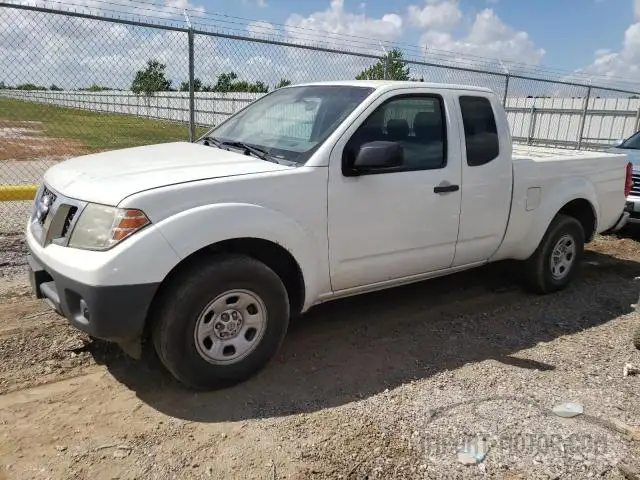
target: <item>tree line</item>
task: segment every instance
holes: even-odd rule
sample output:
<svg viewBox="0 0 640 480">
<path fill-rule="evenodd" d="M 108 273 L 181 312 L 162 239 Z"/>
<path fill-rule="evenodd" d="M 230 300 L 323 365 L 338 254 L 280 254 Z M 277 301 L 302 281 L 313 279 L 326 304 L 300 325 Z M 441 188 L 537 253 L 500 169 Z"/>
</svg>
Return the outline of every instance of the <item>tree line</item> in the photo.
<svg viewBox="0 0 640 480">
<path fill-rule="evenodd" d="M 189 92 L 189 81 L 183 81 L 176 88 L 166 74 L 166 65 L 155 59 L 147 60 L 144 68 L 137 71 L 131 85 L 130 90 L 139 95 L 152 96 L 157 92 L 176 91 Z M 251 82 L 240 78 L 236 72 L 231 71 L 220 74 L 214 83 L 205 83 L 199 78 L 194 78 L 194 92 L 219 92 L 224 93 L 233 92 L 268 93 L 270 88 L 264 81 Z M 356 76 L 356 79 L 385 79 L 385 68 L 387 71 L 387 78 L 393 80 L 413 80 L 409 75 L 409 68 L 403 63 L 402 52 L 398 49 L 394 49 L 388 55 L 388 63 L 385 67 L 386 59 L 382 59 Z M 62 91 L 63 89 L 54 84 L 48 87 L 31 83 L 26 83 L 13 86 L 0 82 L 0 89 Z M 96 92 L 122 89 L 94 84 L 86 88 L 79 88 L 74 90 Z M 273 86 L 274 90 L 291 84 L 290 80 L 282 78 Z"/>
<path fill-rule="evenodd" d="M 0 84 L 0 90 L 13 90 L 36 91 L 62 91 L 66 90 L 54 84 L 53 84 L 48 87 L 31 83 L 27 83 L 19 84 L 13 86 L 6 84 L 2 81 Z M 85 88 L 78 88 L 73 90 L 79 91 L 83 91 L 96 92 L 114 90 L 121 90 L 108 87 L 101 86 L 94 84 L 89 87 Z"/>
<path fill-rule="evenodd" d="M 137 71 L 130 90 L 137 94 L 151 96 L 157 92 L 176 90 L 172 88 L 172 81 L 166 77 L 166 65 L 156 60 L 148 60 L 145 68 Z M 219 75 L 215 83 L 206 84 L 199 78 L 194 78 L 194 92 L 220 92 L 224 93 L 233 92 L 268 93 L 269 87 L 265 82 L 261 81 L 252 82 L 240 79 L 237 73 L 231 71 Z M 357 75 L 355 79 L 379 79 L 404 80 L 417 80 L 410 77 L 410 69 L 404 63 L 402 53 L 399 49 L 393 49 L 388 55 Z M 283 78 L 273 86 L 274 90 L 291 84 L 290 80 Z M 189 91 L 189 81 L 183 81 L 179 87 L 179 91 Z"/>
<path fill-rule="evenodd" d="M 419 80 L 410 77 L 410 68 L 404 64 L 402 52 L 396 48 L 369 68 L 365 69 L 356 76 L 357 80 L 367 79 L 371 80 L 378 79 L 402 80 L 406 81 L 411 80 L 424 81 L 423 77 Z M 148 60 L 145 68 L 137 71 L 130 89 L 135 93 L 150 96 L 157 92 L 172 91 L 172 81 L 166 77 L 166 65 L 156 60 Z M 264 82 L 260 81 L 252 82 L 240 79 L 236 73 L 232 71 L 218 75 L 215 83 L 205 85 L 200 78 L 194 78 L 194 92 L 220 92 L 224 93 L 232 92 L 268 93 L 270 87 Z M 291 81 L 283 78 L 272 88 L 277 89 L 290 85 Z M 179 87 L 179 91 L 189 91 L 189 81 L 183 81 Z"/>
<path fill-rule="evenodd" d="M 131 91 L 139 95 L 151 96 L 157 92 L 168 91 L 176 91 L 172 86 L 172 81 L 166 77 L 166 65 L 156 60 L 148 60 L 145 69 L 137 71 L 131 86 Z M 238 92 L 261 93 L 268 93 L 270 87 L 264 82 L 260 81 L 252 82 L 245 80 L 239 78 L 237 73 L 232 71 L 220 74 L 217 78 L 215 83 L 210 84 L 206 84 L 199 78 L 194 78 L 194 91 L 199 92 Z M 284 78 L 274 85 L 274 90 L 291 84 L 291 81 Z M 179 86 L 179 91 L 189 91 L 189 81 L 183 81 Z"/>
<path fill-rule="evenodd" d="M 184 81 L 174 88 L 171 80 L 167 78 L 166 65 L 154 59 L 147 61 L 144 68 L 136 72 L 130 90 L 138 95 L 153 96 L 156 92 L 175 91 L 189 92 L 189 81 Z M 359 80 L 378 80 L 385 79 L 401 81 L 417 81 L 424 82 L 424 77 L 417 78 L 411 76 L 410 68 L 404 60 L 402 50 L 395 48 L 369 67 L 361 71 L 355 78 Z M 223 93 L 234 92 L 268 93 L 270 88 L 264 81 L 251 82 L 240 78 L 236 72 L 232 71 L 220 74 L 215 82 L 206 84 L 199 78 L 194 78 L 194 92 L 219 92 Z M 29 83 L 21 84 L 13 87 L 7 86 L 4 82 L 0 82 L 0 89 L 10 88 L 20 90 L 43 90 L 58 91 L 63 89 L 53 84 L 49 88 Z M 110 90 L 121 90 L 94 84 L 87 88 L 77 90 L 95 92 Z M 291 84 L 290 80 L 283 78 L 273 86 L 274 90 Z M 635 95 L 629 98 L 637 98 Z"/>
</svg>

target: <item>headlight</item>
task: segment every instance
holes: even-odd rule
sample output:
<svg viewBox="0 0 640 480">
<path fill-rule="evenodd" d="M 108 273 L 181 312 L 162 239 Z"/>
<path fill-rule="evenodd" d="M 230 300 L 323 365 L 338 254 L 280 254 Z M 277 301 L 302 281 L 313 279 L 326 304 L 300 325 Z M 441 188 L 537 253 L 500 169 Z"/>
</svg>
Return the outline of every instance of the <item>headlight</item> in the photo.
<svg viewBox="0 0 640 480">
<path fill-rule="evenodd" d="M 93 250 L 107 250 L 139 230 L 152 223 L 142 211 L 135 209 L 121 209 L 113 207 L 95 204 L 88 204 L 84 209 L 73 230 L 68 245 L 74 248 Z"/>
</svg>

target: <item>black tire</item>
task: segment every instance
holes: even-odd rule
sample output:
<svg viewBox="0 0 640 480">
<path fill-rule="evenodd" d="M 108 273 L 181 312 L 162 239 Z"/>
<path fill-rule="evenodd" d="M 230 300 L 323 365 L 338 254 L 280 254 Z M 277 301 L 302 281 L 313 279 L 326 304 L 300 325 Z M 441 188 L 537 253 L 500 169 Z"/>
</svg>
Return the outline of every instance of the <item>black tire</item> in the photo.
<svg viewBox="0 0 640 480">
<path fill-rule="evenodd" d="M 551 222 L 538 247 L 529 259 L 525 261 L 524 271 L 528 288 L 537 293 L 546 294 L 564 289 L 571 281 L 579 269 L 584 249 L 584 231 L 579 221 L 572 217 L 561 214 L 558 214 Z M 550 263 L 553 250 L 559 240 L 566 235 L 570 236 L 575 243 L 575 251 L 572 262 L 562 278 L 555 278 L 552 273 Z"/>
<path fill-rule="evenodd" d="M 190 388 L 204 390 L 226 387 L 245 380 L 263 368 L 277 352 L 286 334 L 290 312 L 287 292 L 280 278 L 266 265 L 250 257 L 239 255 L 219 255 L 191 267 L 174 278 L 164 294 L 164 298 L 158 309 L 152 333 L 154 346 L 160 360 L 175 378 Z M 223 293 L 235 289 L 247 290 L 258 296 L 266 308 L 266 327 L 254 350 L 234 363 L 223 365 L 210 363 L 199 353 L 194 334 L 200 314 L 211 301 Z"/>
</svg>

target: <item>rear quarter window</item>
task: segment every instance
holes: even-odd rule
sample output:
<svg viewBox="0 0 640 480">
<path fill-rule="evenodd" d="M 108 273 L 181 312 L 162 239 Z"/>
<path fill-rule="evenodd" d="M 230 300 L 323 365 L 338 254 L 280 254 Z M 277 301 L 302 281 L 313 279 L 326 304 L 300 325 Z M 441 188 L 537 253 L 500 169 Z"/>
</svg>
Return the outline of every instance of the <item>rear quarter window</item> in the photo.
<svg viewBox="0 0 640 480">
<path fill-rule="evenodd" d="M 459 100 L 462 116 L 464 128 L 467 159 L 468 166 L 479 166 L 487 164 L 499 156 L 499 143 L 496 123 L 494 113 L 489 99 L 483 97 L 469 96 L 461 96 Z"/>
</svg>

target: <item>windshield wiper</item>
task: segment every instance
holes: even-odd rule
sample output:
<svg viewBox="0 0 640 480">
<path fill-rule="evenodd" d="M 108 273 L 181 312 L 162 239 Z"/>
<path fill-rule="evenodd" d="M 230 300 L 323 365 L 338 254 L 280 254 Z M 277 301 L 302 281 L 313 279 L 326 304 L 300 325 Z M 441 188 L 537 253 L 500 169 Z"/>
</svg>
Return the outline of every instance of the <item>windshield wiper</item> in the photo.
<svg viewBox="0 0 640 480">
<path fill-rule="evenodd" d="M 202 139 L 213 144 L 215 147 L 220 148 L 227 146 L 239 148 L 244 150 L 245 154 L 250 153 L 259 158 L 264 160 L 268 160 L 267 158 L 268 154 L 265 150 L 249 145 L 243 142 L 237 141 L 226 141 L 220 140 L 214 137 L 207 136 Z"/>
<path fill-rule="evenodd" d="M 286 160 L 277 158 L 271 155 L 264 149 L 250 145 L 246 143 L 238 141 L 226 141 L 220 140 L 214 137 L 207 136 L 202 139 L 212 143 L 215 147 L 223 149 L 225 146 L 239 148 L 244 150 L 245 154 L 251 154 L 263 160 L 284 165 L 293 166 L 297 166 L 296 162 Z"/>
<path fill-rule="evenodd" d="M 269 160 L 269 156 L 267 151 L 260 148 L 249 145 L 243 142 L 237 141 L 223 141 L 219 143 L 223 146 L 228 146 L 240 148 L 245 150 L 245 154 L 250 153 L 259 158 L 263 160 Z"/>
<path fill-rule="evenodd" d="M 201 139 L 204 140 L 207 145 L 210 143 L 212 143 L 214 147 L 220 148 L 221 146 L 221 141 L 217 139 L 214 137 L 208 136 L 206 136 Z"/>
</svg>

